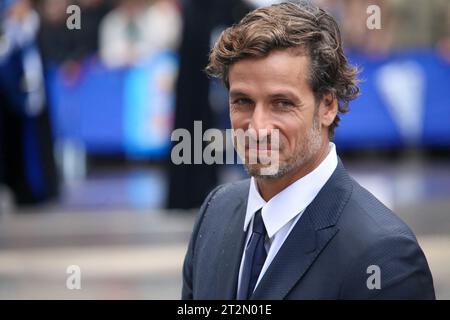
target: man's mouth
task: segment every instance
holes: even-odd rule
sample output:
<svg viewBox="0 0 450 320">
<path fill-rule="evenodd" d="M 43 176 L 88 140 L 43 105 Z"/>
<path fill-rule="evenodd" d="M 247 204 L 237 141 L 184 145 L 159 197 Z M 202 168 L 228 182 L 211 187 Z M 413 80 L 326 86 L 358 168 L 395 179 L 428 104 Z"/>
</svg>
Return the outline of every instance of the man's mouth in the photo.
<svg viewBox="0 0 450 320">
<path fill-rule="evenodd" d="M 249 147 L 250 146 L 246 146 L 246 150 L 253 151 L 275 151 L 277 150 L 272 150 L 272 149 L 270 145 L 258 145 L 257 147 L 253 146 Z"/>
</svg>

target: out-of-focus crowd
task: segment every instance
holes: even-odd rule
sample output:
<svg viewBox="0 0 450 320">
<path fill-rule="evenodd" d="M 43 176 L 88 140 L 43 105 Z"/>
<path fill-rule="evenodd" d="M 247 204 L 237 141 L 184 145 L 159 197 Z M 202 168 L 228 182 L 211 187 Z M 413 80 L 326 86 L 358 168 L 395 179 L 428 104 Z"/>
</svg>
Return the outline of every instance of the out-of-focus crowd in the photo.
<svg viewBox="0 0 450 320">
<path fill-rule="evenodd" d="M 177 51 L 180 63 L 175 91 L 176 99 L 174 126 L 190 128 L 194 120 L 204 120 L 204 129 L 214 126 L 212 108 L 210 100 L 210 84 L 203 71 L 210 46 L 222 29 L 238 21 L 247 12 L 253 8 L 280 1 L 266 0 L 23 0 L 0 0 L 0 204 L 3 184 L 12 190 L 18 202 L 23 203 L 40 201 L 58 194 L 58 171 L 53 155 L 54 150 L 51 120 L 48 110 L 49 99 L 46 84 L 46 69 L 50 66 L 57 68 L 67 83 L 76 83 L 82 74 L 85 60 L 89 60 L 111 69 L 125 68 L 138 64 L 153 53 L 163 50 Z M 349 50 L 376 57 L 404 48 L 434 48 L 450 62 L 450 0 L 312 0 L 327 9 L 338 21 L 341 26 L 345 46 Z M 173 207 L 196 207 L 216 181 L 213 167 L 197 167 L 193 168 L 173 168 L 169 176 L 170 182 Z M 381 28 L 377 30 L 367 28 L 367 20 L 373 12 L 367 9 L 374 4 L 380 8 Z M 70 17 L 80 20 L 80 28 L 72 31 L 67 24 Z M 183 184 L 180 180 L 191 181 L 203 181 L 198 188 Z M 177 201 L 187 189 L 197 194 L 185 194 L 185 200 Z M 75 4 L 79 10 L 79 17 L 71 17 L 78 12 L 68 9 Z"/>
<path fill-rule="evenodd" d="M 429 1 L 413 0 L 392 0 L 388 1 L 380 0 L 317 0 L 316 2 L 329 10 L 339 21 L 344 39 L 345 46 L 350 49 L 360 50 L 369 54 L 381 54 L 405 48 L 423 48 L 436 47 L 447 55 L 449 51 L 450 31 L 450 2 L 446 0 L 433 0 Z M 369 16 L 376 12 L 369 9 L 374 5 L 380 7 L 381 29 L 375 30 L 364 27 Z"/>
<path fill-rule="evenodd" d="M 110 67 L 129 65 L 161 48 L 178 48 L 181 40 L 182 19 L 183 11 L 196 4 L 194 0 L 34 0 L 2 0 L 4 9 L 2 13 L 3 34 L 9 29 L 14 28 L 21 29 L 12 33 L 28 32 L 29 36 L 35 33 L 44 60 L 56 63 L 71 62 L 96 54 Z M 338 21 L 341 27 L 345 45 L 349 49 L 361 50 L 368 53 L 377 54 L 407 47 L 436 47 L 443 51 L 450 51 L 450 2 L 446 0 L 390 0 L 312 0 L 328 10 Z M 67 8 L 75 3 L 81 10 L 81 29 L 73 33 L 66 26 L 68 15 Z M 376 4 L 381 10 L 381 29 L 376 31 L 366 28 L 366 21 L 371 12 L 366 9 Z M 282 1 L 270 0 L 241 0 L 249 9 L 264 5 Z M 204 22 L 200 19 L 196 22 L 200 25 Z"/>
<path fill-rule="evenodd" d="M 37 7 L 42 19 L 42 24 L 38 36 L 43 55 L 46 60 L 58 63 L 78 60 L 87 56 L 98 54 L 106 65 L 113 67 L 117 67 L 130 65 L 157 50 L 169 48 L 175 49 L 179 43 L 181 24 L 181 9 L 179 3 L 175 0 L 122 0 L 118 1 L 88 0 L 73 1 L 67 0 L 44 0 Z M 74 32 L 66 27 L 66 21 L 68 17 L 66 10 L 72 4 L 77 4 L 81 10 L 81 29 Z"/>
</svg>

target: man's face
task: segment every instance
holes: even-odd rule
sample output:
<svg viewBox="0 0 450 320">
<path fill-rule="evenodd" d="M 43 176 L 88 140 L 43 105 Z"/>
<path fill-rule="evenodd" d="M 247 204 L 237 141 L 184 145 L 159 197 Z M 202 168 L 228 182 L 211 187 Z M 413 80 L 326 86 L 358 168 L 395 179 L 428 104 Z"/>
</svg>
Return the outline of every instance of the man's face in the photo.
<svg viewBox="0 0 450 320">
<path fill-rule="evenodd" d="M 245 131 L 253 128 L 257 134 L 252 136 L 258 142 L 268 139 L 268 149 L 276 150 L 279 162 L 276 170 L 269 173 L 261 174 L 261 169 L 269 165 L 258 162 L 251 164 L 248 160 L 248 154 L 254 152 L 265 152 L 259 146 L 257 151 L 245 144 L 246 157 L 244 163 L 249 174 L 253 176 L 267 179 L 281 177 L 306 165 L 318 154 L 324 144 L 328 142 L 327 129 L 322 126 L 330 123 L 327 114 L 320 111 L 321 106 L 317 107 L 313 93 L 307 81 L 307 77 L 309 70 L 309 57 L 302 55 L 296 55 L 289 50 L 278 50 L 270 53 L 267 57 L 246 59 L 236 62 L 230 67 L 229 74 L 230 93 L 229 97 L 231 122 L 234 130 L 241 129 Z M 275 128 L 279 132 L 279 147 L 271 145 L 270 138 Z M 266 134 L 260 134 L 262 129 L 266 129 Z"/>
</svg>

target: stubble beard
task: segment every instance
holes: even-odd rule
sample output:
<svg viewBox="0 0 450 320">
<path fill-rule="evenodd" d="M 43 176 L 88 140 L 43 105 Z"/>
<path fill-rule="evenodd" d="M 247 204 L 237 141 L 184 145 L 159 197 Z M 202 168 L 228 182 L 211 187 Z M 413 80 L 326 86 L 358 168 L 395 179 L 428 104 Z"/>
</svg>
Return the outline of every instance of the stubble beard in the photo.
<svg viewBox="0 0 450 320">
<path fill-rule="evenodd" d="M 287 160 L 277 166 L 270 165 L 273 170 L 269 169 L 266 167 L 263 174 L 260 173 L 263 168 L 258 167 L 257 165 L 245 164 L 245 168 L 248 174 L 254 178 L 270 180 L 276 179 L 284 176 L 307 164 L 320 151 L 322 144 L 322 140 L 320 127 L 318 117 L 314 116 L 313 125 L 306 135 L 306 139 L 302 141 L 299 140 L 299 144 L 297 145 L 295 154 L 293 155 Z"/>
</svg>

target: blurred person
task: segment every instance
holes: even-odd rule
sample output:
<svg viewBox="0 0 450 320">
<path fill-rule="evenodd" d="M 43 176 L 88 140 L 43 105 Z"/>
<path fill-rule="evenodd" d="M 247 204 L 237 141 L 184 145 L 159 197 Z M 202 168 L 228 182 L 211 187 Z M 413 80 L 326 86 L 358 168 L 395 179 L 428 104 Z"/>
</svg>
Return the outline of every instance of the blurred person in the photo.
<svg viewBox="0 0 450 320">
<path fill-rule="evenodd" d="M 193 123 L 197 120 L 202 121 L 202 126 L 204 130 L 215 127 L 216 123 L 209 99 L 210 89 L 210 81 L 203 71 L 208 59 L 208 54 L 215 31 L 226 25 L 230 25 L 238 21 L 250 8 L 247 3 L 239 0 L 185 0 L 182 7 L 183 17 L 183 29 L 181 44 L 179 51 L 180 62 L 178 79 L 176 85 L 176 98 L 174 128 L 186 128 L 192 135 L 194 131 Z M 217 167 L 213 165 L 198 164 L 194 165 L 181 164 L 176 165 L 169 161 L 169 189 L 167 201 L 167 207 L 171 209 L 185 209 L 198 208 L 207 194 L 217 183 L 218 178 Z"/>
<path fill-rule="evenodd" d="M 180 32 L 181 24 L 180 17 L 176 6 L 176 2 L 172 0 L 155 0 L 150 2 L 142 0 L 121 0 L 116 8 L 107 15 L 101 23 L 100 30 L 100 52 L 102 60 L 107 66 L 114 67 L 123 67 L 132 65 L 156 51 L 170 49 L 176 49 Z"/>
<path fill-rule="evenodd" d="M 36 44 L 36 36 L 39 26 L 39 17 L 28 0 L 8 0 L 1 3 L 1 11 L 0 72 L 0 145 L 4 183 L 13 191 L 16 202 L 20 204 L 29 204 L 49 200 L 58 194 L 58 182 L 53 155 L 53 143 L 47 104 L 42 62 Z"/>
<path fill-rule="evenodd" d="M 177 50 L 180 42 L 182 25 L 180 8 L 178 0 L 154 0 L 149 3 L 151 4 L 147 13 L 151 31 L 147 40 L 149 44 L 150 53 L 157 50 L 164 50 L 168 49 L 173 50 Z"/>
<path fill-rule="evenodd" d="M 145 33 L 149 31 L 147 17 L 145 13 L 146 5 L 145 1 L 141 0 L 120 0 L 118 6 L 105 16 L 100 25 L 100 56 L 105 64 L 112 67 L 126 66 L 134 64 L 139 57 L 142 57 L 146 50 Z"/>
<path fill-rule="evenodd" d="M 42 56 L 45 64 L 53 63 L 59 65 L 63 64 L 67 61 L 74 60 L 78 58 L 75 39 L 75 33 L 68 29 L 66 25 L 66 20 L 68 16 L 66 12 L 67 7 L 71 4 L 68 0 L 43 0 L 38 7 L 41 17 L 41 22 L 38 35 L 38 41 Z"/>
<path fill-rule="evenodd" d="M 245 148 L 244 164 L 251 178 L 246 180 L 216 187 L 206 198 L 200 210 L 184 261 L 182 299 L 435 299 L 432 276 L 426 259 L 410 228 L 370 193 L 349 176 L 337 154 L 333 139 L 341 115 L 348 112 L 348 105 L 359 93 L 356 68 L 349 64 L 344 54 L 339 28 L 335 20 L 318 6 L 301 3 L 284 3 L 252 11 L 236 25 L 225 30 L 220 36 L 211 52 L 207 72 L 212 76 L 222 79 L 229 91 L 230 117 L 233 128 L 255 133 L 249 135 L 257 144 L 253 147 L 247 142 L 236 142 L 238 148 Z M 278 160 L 276 168 L 261 159 L 268 149 Z M 248 163 L 247 158 L 251 153 L 257 153 L 259 162 Z M 274 140 L 279 132 L 279 146 Z"/>
<path fill-rule="evenodd" d="M 82 71 L 81 62 L 83 55 L 85 45 L 80 43 L 77 38 L 82 30 L 71 30 L 67 28 L 66 23 L 68 15 L 66 12 L 67 7 L 73 3 L 68 0 L 43 0 L 38 7 L 41 17 L 41 23 L 38 35 L 38 43 L 41 53 L 45 69 L 57 67 L 68 84 L 73 84 L 78 82 Z M 82 25 L 83 23 L 83 15 L 82 17 Z"/>
<path fill-rule="evenodd" d="M 74 32 L 76 42 L 77 52 L 81 59 L 86 57 L 97 56 L 99 53 L 99 32 L 100 24 L 103 19 L 113 8 L 111 1 L 101 0 L 79 0 L 78 3 L 81 10 L 81 29 Z"/>
<path fill-rule="evenodd" d="M 82 73 L 83 69 L 82 65 L 85 59 L 98 57 L 99 46 L 99 26 L 102 19 L 111 9 L 111 4 L 102 0 L 81 0 L 77 2 L 66 0 L 45 0 L 40 3 L 39 9 L 42 19 L 41 25 L 38 36 L 38 41 L 45 67 L 47 68 L 58 67 L 64 78 L 68 84 L 77 83 Z M 74 4 L 79 4 L 81 12 L 81 29 L 71 30 L 67 28 L 66 23 L 69 16 L 66 11 L 69 5 Z"/>
</svg>

